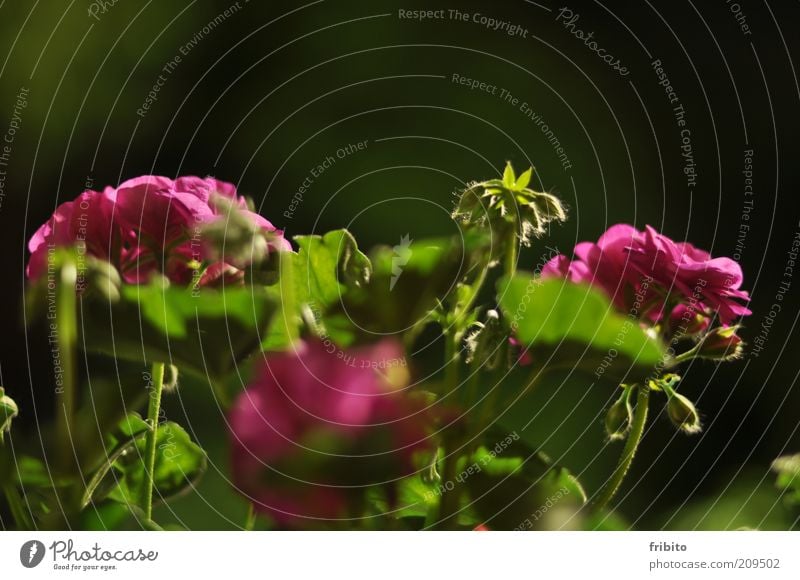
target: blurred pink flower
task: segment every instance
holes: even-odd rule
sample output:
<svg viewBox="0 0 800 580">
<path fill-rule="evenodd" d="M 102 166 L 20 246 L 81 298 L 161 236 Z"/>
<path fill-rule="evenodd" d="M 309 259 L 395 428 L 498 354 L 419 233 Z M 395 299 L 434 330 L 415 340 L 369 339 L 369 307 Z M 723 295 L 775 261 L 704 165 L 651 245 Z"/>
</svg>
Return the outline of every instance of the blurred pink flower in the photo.
<svg viewBox="0 0 800 580">
<path fill-rule="evenodd" d="M 124 182 L 116 189 L 107 186 L 103 192 L 87 190 L 75 200 L 61 204 L 48 221 L 35 232 L 28 244 L 31 255 L 26 273 L 34 280 L 45 272 L 48 246 L 70 246 L 84 243 L 86 253 L 111 262 L 119 271 L 126 282 L 133 283 L 147 280 L 156 272 L 161 272 L 174 282 L 185 284 L 191 282 L 196 270 L 189 266 L 192 261 L 208 262 L 197 284 L 204 285 L 221 280 L 236 280 L 240 270 L 223 260 L 214 259 L 203 236 L 203 228 L 210 224 L 228 219 L 227 212 L 232 207 L 260 230 L 269 234 L 268 249 L 272 251 L 291 250 L 290 244 L 272 224 L 261 216 L 248 210 L 245 199 L 237 195 L 235 186 L 212 178 L 180 177 L 175 180 L 159 176 L 142 176 Z"/>
<path fill-rule="evenodd" d="M 415 469 L 411 459 L 415 452 L 428 448 L 425 427 L 426 417 L 421 407 L 398 389 L 396 368 L 388 367 L 405 363 L 401 346 L 391 339 L 372 345 L 343 352 L 330 344 L 317 341 L 302 343 L 294 351 L 269 355 L 248 388 L 238 397 L 230 413 L 233 477 L 237 486 L 254 501 L 256 508 L 287 525 L 304 518 L 335 518 L 345 516 L 347 507 L 365 486 L 380 484 L 411 474 Z"/>
<path fill-rule="evenodd" d="M 711 258 L 710 254 L 685 242 L 675 242 L 648 225 L 643 232 L 627 224 L 617 224 L 608 229 L 596 242 L 581 242 L 574 247 L 574 261 L 563 255 L 555 256 L 542 269 L 542 277 L 561 277 L 574 282 L 584 282 L 602 288 L 620 308 L 630 311 L 641 318 L 660 319 L 665 308 L 671 304 L 690 303 L 701 313 L 706 309 L 718 312 L 721 321 L 726 325 L 741 316 L 748 316 L 752 312 L 738 301 L 749 301 L 748 293 L 740 289 L 743 279 L 741 268 L 734 260 L 727 258 Z"/>
</svg>

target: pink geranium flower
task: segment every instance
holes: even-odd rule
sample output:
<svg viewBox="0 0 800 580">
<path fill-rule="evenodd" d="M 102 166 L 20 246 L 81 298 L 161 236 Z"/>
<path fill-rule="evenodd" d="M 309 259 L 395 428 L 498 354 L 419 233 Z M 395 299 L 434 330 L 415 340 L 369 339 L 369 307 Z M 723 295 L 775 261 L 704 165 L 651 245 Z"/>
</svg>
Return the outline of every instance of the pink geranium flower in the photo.
<svg viewBox="0 0 800 580">
<path fill-rule="evenodd" d="M 79 195 L 75 200 L 60 204 L 47 222 L 40 226 L 29 241 L 28 247 L 31 254 L 26 271 L 29 278 L 36 279 L 46 272 L 48 246 L 71 246 L 79 242 L 85 244 L 85 251 L 89 254 L 104 260 L 118 264 L 124 261 L 121 244 L 113 244 L 111 240 L 119 235 L 112 226 L 113 220 L 113 208 L 117 192 L 112 188 L 108 187 L 102 192 L 88 190 Z M 112 253 L 117 253 L 116 257 L 112 258 Z"/>
<path fill-rule="evenodd" d="M 116 189 L 107 186 L 102 192 L 87 190 L 75 200 L 60 205 L 48 221 L 35 232 L 28 244 L 31 255 L 27 269 L 28 276 L 33 279 L 40 277 L 46 268 L 48 246 L 78 246 L 79 250 L 112 263 L 120 272 L 125 281 L 131 283 L 146 281 L 158 271 L 174 282 L 186 284 L 196 275 L 199 262 L 207 262 L 197 283 L 202 286 L 224 279 L 237 279 L 241 264 L 231 264 L 203 240 L 204 227 L 227 218 L 232 208 L 259 229 L 268 234 L 268 249 L 274 251 L 291 250 L 290 244 L 272 224 L 261 216 L 248 210 L 245 199 L 237 195 L 235 186 L 212 178 L 182 177 L 175 180 L 159 176 L 142 176 L 124 182 Z"/>
<path fill-rule="evenodd" d="M 286 525 L 302 518 L 334 518 L 346 516 L 347 507 L 365 487 L 397 479 L 413 472 L 412 455 L 428 447 L 422 409 L 397 388 L 397 372 L 405 363 L 400 344 L 392 340 L 385 340 L 377 344 L 344 352 L 330 344 L 317 341 L 301 343 L 295 351 L 270 355 L 246 391 L 239 396 L 230 413 L 233 473 L 236 485 L 253 500 L 258 509 Z"/>
<path fill-rule="evenodd" d="M 585 282 L 601 288 L 609 295 L 617 306 L 642 318 L 656 321 L 661 319 L 664 312 L 672 313 L 672 308 L 679 304 L 688 305 L 700 314 L 716 311 L 724 324 L 729 324 L 738 317 L 748 315 L 752 312 L 740 302 L 749 300 L 748 293 L 740 289 L 743 279 L 741 268 L 736 262 L 728 258 L 716 258 L 686 242 L 675 242 L 648 225 L 643 232 L 627 224 L 619 224 L 611 227 L 595 242 L 582 242 L 575 246 L 573 261 L 563 255 L 556 256 L 545 265 L 541 273 L 543 277 L 562 277 L 574 282 Z"/>
</svg>

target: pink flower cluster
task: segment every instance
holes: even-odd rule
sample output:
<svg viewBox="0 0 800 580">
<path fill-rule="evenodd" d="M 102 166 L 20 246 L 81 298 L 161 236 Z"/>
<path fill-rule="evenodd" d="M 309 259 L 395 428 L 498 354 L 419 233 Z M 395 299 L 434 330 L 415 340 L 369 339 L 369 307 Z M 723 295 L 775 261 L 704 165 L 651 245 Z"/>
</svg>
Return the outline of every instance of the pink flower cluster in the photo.
<svg viewBox="0 0 800 580">
<path fill-rule="evenodd" d="M 627 224 L 617 224 L 608 229 L 596 243 L 582 242 L 574 247 L 575 260 L 563 255 L 556 256 L 545 265 L 541 273 L 543 277 L 562 277 L 574 282 L 585 282 L 601 288 L 609 295 L 617 306 L 644 319 L 659 322 L 667 313 L 673 324 L 679 319 L 689 320 L 702 331 L 708 324 L 708 317 L 716 310 L 722 323 L 728 325 L 739 317 L 751 314 L 750 310 L 739 301 L 749 301 L 748 293 L 740 289 L 743 279 L 742 270 L 734 260 L 724 257 L 716 258 L 686 242 L 675 242 L 648 225 L 643 232 Z"/>
<path fill-rule="evenodd" d="M 188 176 L 174 179 L 158 176 L 142 176 L 124 182 L 117 188 L 107 187 L 102 191 L 86 190 L 76 199 L 60 205 L 48 221 L 37 230 L 29 242 L 30 258 L 27 269 L 28 276 L 34 280 L 46 272 L 48 247 L 78 246 L 80 250 L 113 264 L 127 283 L 146 282 L 154 272 L 160 272 L 176 283 L 188 284 L 198 270 L 198 263 L 209 262 L 196 283 L 202 286 L 222 280 L 234 280 L 242 271 L 227 261 L 209 257 L 218 255 L 202 238 L 203 227 L 220 220 L 226 220 L 231 207 L 238 211 L 269 236 L 268 249 L 273 250 L 289 250 L 292 246 L 271 223 L 259 215 L 248 210 L 245 199 L 238 196 L 234 185 L 211 178 Z"/>
<path fill-rule="evenodd" d="M 365 487 L 390 481 L 413 473 L 412 455 L 428 448 L 425 411 L 397 388 L 396 374 L 407 375 L 407 371 L 394 365 L 404 364 L 401 345 L 390 339 L 373 345 L 331 354 L 330 347 L 318 341 L 301 343 L 294 351 L 270 355 L 247 390 L 238 397 L 230 413 L 233 477 L 238 488 L 252 499 L 257 509 L 287 526 L 304 518 L 323 519 L 344 517 Z"/>
</svg>

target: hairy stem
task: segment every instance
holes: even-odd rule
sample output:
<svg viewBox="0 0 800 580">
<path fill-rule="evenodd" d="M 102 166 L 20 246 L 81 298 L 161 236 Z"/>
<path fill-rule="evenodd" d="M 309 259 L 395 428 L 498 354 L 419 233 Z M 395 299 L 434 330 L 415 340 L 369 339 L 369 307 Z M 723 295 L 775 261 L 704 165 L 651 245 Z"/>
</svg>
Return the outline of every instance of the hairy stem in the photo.
<svg viewBox="0 0 800 580">
<path fill-rule="evenodd" d="M 157 437 L 165 368 L 164 363 L 153 363 L 151 375 L 152 385 L 149 399 L 148 412 L 148 422 L 150 429 L 147 433 L 145 447 L 145 476 L 142 502 L 142 506 L 147 520 L 152 520 L 152 511 L 154 480 L 154 473 Z"/>
<path fill-rule="evenodd" d="M 617 467 L 595 503 L 594 510 L 599 511 L 605 508 L 614 497 L 630 467 L 642 437 L 648 413 L 649 388 L 641 384 L 638 388 L 638 395 L 631 429 Z"/>
<path fill-rule="evenodd" d="M 488 264 L 482 268 L 480 273 L 472 285 L 470 295 L 464 303 L 460 307 L 457 313 L 456 319 L 456 323 L 458 323 L 460 316 L 467 314 L 472 307 L 479 294 L 482 287 L 485 281 L 489 268 Z"/>
<path fill-rule="evenodd" d="M 73 426 L 76 398 L 76 380 L 75 347 L 77 340 L 77 316 L 76 312 L 77 302 L 76 293 L 77 269 L 73 261 L 67 261 L 61 269 L 57 293 L 57 306 L 56 315 L 58 354 L 61 371 L 61 384 L 56 389 L 57 400 L 56 419 L 58 438 L 57 445 L 59 466 L 66 474 L 75 468 L 73 442 L 74 431 Z"/>
</svg>

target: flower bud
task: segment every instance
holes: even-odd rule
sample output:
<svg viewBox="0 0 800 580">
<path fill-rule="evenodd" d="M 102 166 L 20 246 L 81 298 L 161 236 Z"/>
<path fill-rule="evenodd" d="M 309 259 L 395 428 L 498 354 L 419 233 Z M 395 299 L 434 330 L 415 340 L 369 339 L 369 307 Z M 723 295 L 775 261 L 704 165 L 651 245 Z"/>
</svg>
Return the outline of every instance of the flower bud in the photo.
<svg viewBox="0 0 800 580">
<path fill-rule="evenodd" d="M 487 209 L 484 205 L 481 198 L 485 190 L 480 183 L 471 184 L 468 188 L 461 193 L 457 207 L 453 213 L 453 217 L 465 223 L 470 223 L 478 221 L 485 214 Z"/>
<path fill-rule="evenodd" d="M 244 267 L 250 264 L 261 262 L 268 253 L 271 234 L 266 232 L 235 203 L 228 199 L 218 195 L 212 197 L 213 204 L 223 217 L 205 224 L 201 228 L 208 258 L 213 261 L 220 260 L 238 267 Z"/>
<path fill-rule="evenodd" d="M 109 262 L 91 256 L 87 256 L 84 269 L 79 269 L 77 287 L 78 291 L 86 291 L 99 294 L 108 301 L 114 303 L 118 302 L 120 298 L 120 288 L 122 281 L 118 270 Z"/>
<path fill-rule="evenodd" d="M 14 400 L 6 395 L 3 387 L 0 387 L 0 443 L 3 442 L 4 433 L 10 431 L 12 420 L 18 415 L 18 407 Z"/>
<path fill-rule="evenodd" d="M 667 408 L 667 412 L 670 419 L 675 426 L 685 433 L 690 434 L 699 433 L 702 429 L 699 415 L 693 403 L 683 395 L 673 392 L 669 397 Z"/>
<path fill-rule="evenodd" d="M 167 364 L 165 368 L 165 376 L 163 382 L 163 387 L 162 387 L 165 392 L 172 392 L 176 390 L 178 386 L 179 370 L 177 366 L 172 364 Z"/>
<path fill-rule="evenodd" d="M 734 326 L 721 326 L 714 329 L 706 335 L 698 346 L 698 352 L 697 356 L 714 360 L 723 361 L 729 361 L 741 358 L 745 345 L 737 333 L 739 325 Z"/>
<path fill-rule="evenodd" d="M 466 224 L 483 227 L 488 223 L 492 230 L 505 231 L 510 225 L 519 235 L 519 241 L 526 246 L 530 245 L 532 238 L 543 234 L 548 223 L 552 221 L 563 221 L 566 217 L 566 213 L 560 200 L 552 194 L 532 190 L 527 187 L 532 175 L 532 168 L 517 176 L 508 163 L 502 179 L 489 180 L 471 185 L 461 196 L 453 217 Z"/>
<path fill-rule="evenodd" d="M 507 334 L 502 327 L 498 312 L 492 309 L 486 312 L 486 321 L 482 324 L 476 323 L 477 330 L 470 333 L 465 340 L 467 355 L 466 362 L 484 370 L 492 370 L 497 368 L 506 352 L 501 346 L 506 339 Z"/>
<path fill-rule="evenodd" d="M 633 418 L 633 410 L 630 401 L 631 387 L 626 387 L 625 391 L 621 397 L 609 408 L 605 418 L 605 431 L 611 441 L 616 440 L 623 439 L 630 428 Z"/>
</svg>

